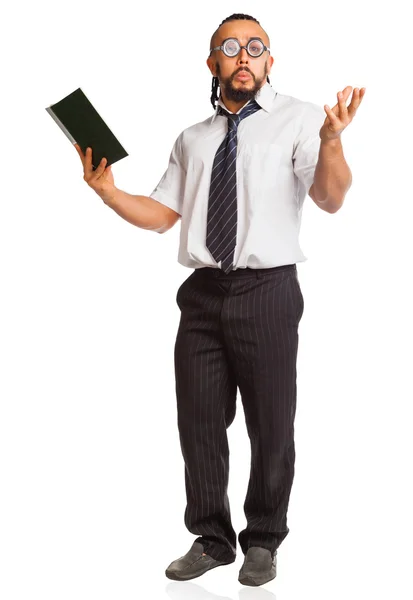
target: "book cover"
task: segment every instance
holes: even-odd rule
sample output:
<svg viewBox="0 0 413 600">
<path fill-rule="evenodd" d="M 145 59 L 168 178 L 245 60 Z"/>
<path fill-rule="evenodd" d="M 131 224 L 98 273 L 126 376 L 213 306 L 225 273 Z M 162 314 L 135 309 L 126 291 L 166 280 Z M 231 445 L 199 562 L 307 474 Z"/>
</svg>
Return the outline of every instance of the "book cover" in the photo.
<svg viewBox="0 0 413 600">
<path fill-rule="evenodd" d="M 87 146 L 92 148 L 92 160 L 93 170 L 95 170 L 104 156 L 107 160 L 106 167 L 129 155 L 126 151 L 93 106 L 82 90 L 79 88 L 58 102 L 49 106 L 46 110 L 67 137 L 73 144 L 77 143 L 85 154 Z"/>
</svg>

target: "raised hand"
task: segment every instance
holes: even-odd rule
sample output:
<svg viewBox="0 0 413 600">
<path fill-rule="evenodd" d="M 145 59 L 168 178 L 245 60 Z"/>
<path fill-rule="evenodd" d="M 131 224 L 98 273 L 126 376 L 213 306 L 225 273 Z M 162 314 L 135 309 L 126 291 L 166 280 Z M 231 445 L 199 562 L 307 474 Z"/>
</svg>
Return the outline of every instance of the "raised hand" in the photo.
<svg viewBox="0 0 413 600">
<path fill-rule="evenodd" d="M 338 103 L 331 109 L 328 105 L 324 105 L 327 116 L 320 130 L 320 137 L 322 141 L 330 140 L 339 138 L 342 132 L 351 122 L 354 117 L 359 106 L 365 94 L 366 88 L 355 88 L 353 94 L 351 101 L 348 107 L 346 106 L 346 102 L 350 95 L 352 90 L 352 86 L 346 86 L 343 91 L 337 93 Z"/>
</svg>

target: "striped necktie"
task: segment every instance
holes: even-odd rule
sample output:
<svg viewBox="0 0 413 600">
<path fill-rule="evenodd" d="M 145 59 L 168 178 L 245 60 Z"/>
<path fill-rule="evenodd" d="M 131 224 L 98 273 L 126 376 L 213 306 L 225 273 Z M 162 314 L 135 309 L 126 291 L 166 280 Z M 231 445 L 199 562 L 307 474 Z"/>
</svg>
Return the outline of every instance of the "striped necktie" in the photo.
<svg viewBox="0 0 413 600">
<path fill-rule="evenodd" d="M 242 119 L 261 109 L 256 101 L 252 100 L 237 114 L 229 113 L 218 106 L 218 115 L 224 115 L 228 117 L 228 131 L 225 138 L 216 153 L 212 170 L 208 207 L 206 245 L 216 262 L 222 261 L 221 268 L 226 274 L 232 270 L 237 231 L 237 194 L 236 185 L 237 129 Z"/>
</svg>

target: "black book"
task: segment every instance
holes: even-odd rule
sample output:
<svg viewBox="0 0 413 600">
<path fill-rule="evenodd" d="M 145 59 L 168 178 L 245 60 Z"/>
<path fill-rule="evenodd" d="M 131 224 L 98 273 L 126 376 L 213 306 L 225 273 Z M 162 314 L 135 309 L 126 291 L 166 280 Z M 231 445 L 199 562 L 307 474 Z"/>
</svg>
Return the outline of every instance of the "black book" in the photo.
<svg viewBox="0 0 413 600">
<path fill-rule="evenodd" d="M 73 144 L 77 143 L 85 154 L 87 146 L 92 148 L 92 164 L 94 171 L 104 156 L 107 160 L 106 167 L 129 155 L 100 116 L 82 90 L 79 88 L 58 102 L 49 106 L 46 110 Z"/>
</svg>

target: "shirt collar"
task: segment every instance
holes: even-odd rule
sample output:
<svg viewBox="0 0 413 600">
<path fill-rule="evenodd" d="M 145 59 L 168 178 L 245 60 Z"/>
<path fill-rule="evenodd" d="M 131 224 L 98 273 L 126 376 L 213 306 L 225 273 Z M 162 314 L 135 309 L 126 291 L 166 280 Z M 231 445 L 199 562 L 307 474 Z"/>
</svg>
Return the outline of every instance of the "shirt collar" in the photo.
<svg viewBox="0 0 413 600">
<path fill-rule="evenodd" d="M 256 101 L 266 112 L 270 112 L 271 110 L 274 98 L 276 96 L 276 92 L 267 81 L 260 89 L 255 96 Z M 220 97 L 217 103 L 216 109 L 211 121 L 213 124 L 217 115 L 219 105 L 227 111 L 230 112 L 225 105 Z M 239 112 L 248 104 L 247 102 L 238 112 Z"/>
</svg>

